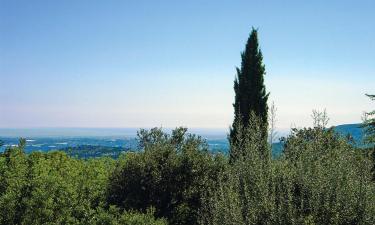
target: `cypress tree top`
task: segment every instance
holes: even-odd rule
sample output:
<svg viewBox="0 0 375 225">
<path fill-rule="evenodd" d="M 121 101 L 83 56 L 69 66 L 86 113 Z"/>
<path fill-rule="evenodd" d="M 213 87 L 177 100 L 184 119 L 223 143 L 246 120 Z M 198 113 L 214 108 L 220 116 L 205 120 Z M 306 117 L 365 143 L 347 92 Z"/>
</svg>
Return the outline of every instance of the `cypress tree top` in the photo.
<svg viewBox="0 0 375 225">
<path fill-rule="evenodd" d="M 267 104 L 268 96 L 264 83 L 265 67 L 262 61 L 263 59 L 262 53 L 259 48 L 257 30 L 253 28 L 246 45 L 245 51 L 241 55 L 242 60 L 241 64 L 241 68 L 237 68 L 237 76 L 234 82 L 235 99 L 235 103 L 233 104 L 235 112 L 235 116 L 241 115 L 242 119 L 241 120 L 245 127 L 248 124 L 250 111 L 254 111 L 255 115 L 259 116 L 263 122 L 267 122 L 267 116 L 268 108 Z"/>
<path fill-rule="evenodd" d="M 262 61 L 263 59 L 262 53 L 259 47 L 257 30 L 253 28 L 249 37 L 244 51 L 241 55 L 242 60 L 240 68 L 236 68 L 237 72 L 237 75 L 234 82 L 235 100 L 233 105 L 234 109 L 235 117 L 230 134 L 231 142 L 236 144 L 235 135 L 239 128 L 237 127 L 240 122 L 245 129 L 251 123 L 250 118 L 250 113 L 253 112 L 256 116 L 260 118 L 264 132 L 265 139 L 267 139 L 267 119 L 268 109 L 267 102 L 269 94 L 266 90 L 264 83 L 265 67 Z"/>
</svg>

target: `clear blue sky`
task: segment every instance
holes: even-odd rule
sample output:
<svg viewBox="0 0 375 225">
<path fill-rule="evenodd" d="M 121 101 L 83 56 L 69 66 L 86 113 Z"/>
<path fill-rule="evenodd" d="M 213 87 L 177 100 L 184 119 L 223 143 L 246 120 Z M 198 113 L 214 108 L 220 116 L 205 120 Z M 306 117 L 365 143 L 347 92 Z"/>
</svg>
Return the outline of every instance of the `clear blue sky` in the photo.
<svg viewBox="0 0 375 225">
<path fill-rule="evenodd" d="M 266 80 L 267 88 L 278 109 L 278 128 L 311 125 L 310 115 L 312 109 L 326 108 L 333 124 L 359 122 L 363 111 L 373 109 L 373 103 L 363 94 L 375 92 L 375 1 L 347 1 L 343 0 L 331 1 L 142 1 L 37 1 L 0 0 L 0 127 L 143 127 L 156 126 L 173 127 L 181 124 L 190 127 L 228 127 L 232 122 L 233 82 L 236 66 L 240 65 L 240 55 L 252 26 L 259 28 L 259 36 L 267 73 Z"/>
</svg>

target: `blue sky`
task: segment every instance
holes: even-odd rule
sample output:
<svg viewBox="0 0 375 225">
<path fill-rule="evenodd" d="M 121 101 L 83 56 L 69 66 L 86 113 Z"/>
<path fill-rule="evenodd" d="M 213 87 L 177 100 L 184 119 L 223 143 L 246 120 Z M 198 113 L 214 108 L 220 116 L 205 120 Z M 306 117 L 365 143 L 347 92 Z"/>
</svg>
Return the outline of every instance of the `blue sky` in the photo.
<svg viewBox="0 0 375 225">
<path fill-rule="evenodd" d="M 278 109 L 277 116 L 279 129 L 285 129 L 291 126 L 307 126 L 311 124 L 310 116 L 312 109 L 327 109 L 331 125 L 359 122 L 363 111 L 373 109 L 373 103 L 363 94 L 375 92 L 375 1 L 151 1 L 37 1 L 0 0 L 0 127 L 146 127 L 155 126 L 172 127 L 176 126 L 226 128 L 231 124 L 233 113 L 232 105 L 234 94 L 232 89 L 236 66 L 240 65 L 240 55 L 252 26 L 258 28 L 267 74 L 265 79 L 268 90 Z"/>
</svg>

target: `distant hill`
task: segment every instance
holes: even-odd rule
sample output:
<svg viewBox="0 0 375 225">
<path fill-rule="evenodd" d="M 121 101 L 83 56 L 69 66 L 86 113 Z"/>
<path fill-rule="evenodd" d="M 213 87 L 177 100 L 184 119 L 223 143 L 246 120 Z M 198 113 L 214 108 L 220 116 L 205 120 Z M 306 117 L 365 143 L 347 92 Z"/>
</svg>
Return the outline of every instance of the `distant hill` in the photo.
<svg viewBox="0 0 375 225">
<path fill-rule="evenodd" d="M 349 134 L 354 140 L 357 145 L 361 145 L 362 144 L 363 130 L 361 127 L 361 124 L 357 123 L 359 124 L 346 124 L 335 126 L 333 127 L 335 131 L 344 136 L 346 136 Z"/>
</svg>

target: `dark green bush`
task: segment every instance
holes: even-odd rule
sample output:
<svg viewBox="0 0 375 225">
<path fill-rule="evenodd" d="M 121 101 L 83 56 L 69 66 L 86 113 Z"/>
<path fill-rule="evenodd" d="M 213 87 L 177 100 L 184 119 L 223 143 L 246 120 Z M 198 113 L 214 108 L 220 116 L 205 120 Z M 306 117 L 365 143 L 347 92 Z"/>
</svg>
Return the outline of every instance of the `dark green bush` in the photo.
<svg viewBox="0 0 375 225">
<path fill-rule="evenodd" d="M 199 137 L 190 134 L 186 134 L 187 129 L 183 128 L 178 128 L 169 135 L 165 133 L 160 129 L 155 128 L 149 131 L 143 130 L 139 131 L 139 137 L 140 145 L 142 149 L 142 153 L 128 153 L 119 161 L 111 180 L 109 188 L 109 195 L 108 200 L 110 204 L 113 204 L 127 210 L 137 210 L 144 211 L 151 207 L 155 207 L 155 215 L 158 217 L 166 217 L 171 224 L 197 224 L 198 212 L 202 205 L 201 199 L 203 193 L 208 187 L 213 185 L 218 173 L 224 169 L 225 161 L 222 156 L 214 156 L 208 152 L 207 144 Z"/>
</svg>

